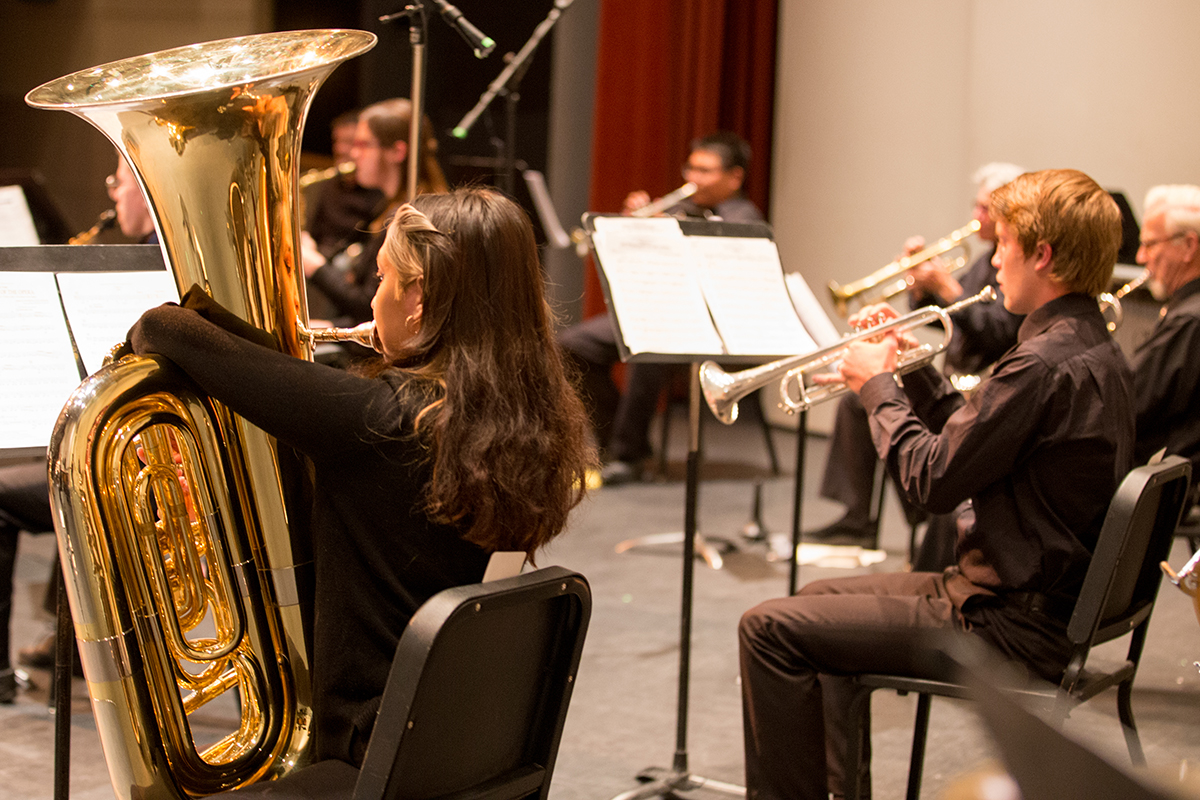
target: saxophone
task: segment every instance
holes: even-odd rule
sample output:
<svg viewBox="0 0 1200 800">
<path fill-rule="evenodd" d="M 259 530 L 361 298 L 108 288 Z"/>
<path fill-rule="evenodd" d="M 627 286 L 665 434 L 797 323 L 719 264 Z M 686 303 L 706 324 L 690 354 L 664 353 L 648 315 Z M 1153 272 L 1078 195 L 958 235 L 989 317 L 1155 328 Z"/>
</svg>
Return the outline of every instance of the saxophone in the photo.
<svg viewBox="0 0 1200 800">
<path fill-rule="evenodd" d="M 52 506 L 79 651 L 114 791 L 119 800 L 195 797 L 278 776 L 312 761 L 309 643 L 311 562 L 296 523 L 304 514 L 302 470 L 286 448 L 197 389 L 165 359 L 125 356 L 105 366 L 76 389 L 59 416 L 48 453 Z M 375 36 L 361 31 L 326 30 L 265 34 L 194 45 L 114 62 L 60 78 L 31 91 L 25 99 L 33 107 L 69 110 L 99 128 L 116 146 L 137 176 L 150 208 L 164 257 L 181 294 L 197 285 L 240 318 L 269 333 L 284 353 L 311 359 L 303 281 L 298 270 L 297 176 L 302 127 L 313 95 L 336 65 L 373 47 Z M 221 736 L 200 736 L 196 714 L 218 697 L 234 698 L 238 713 Z"/>
</svg>

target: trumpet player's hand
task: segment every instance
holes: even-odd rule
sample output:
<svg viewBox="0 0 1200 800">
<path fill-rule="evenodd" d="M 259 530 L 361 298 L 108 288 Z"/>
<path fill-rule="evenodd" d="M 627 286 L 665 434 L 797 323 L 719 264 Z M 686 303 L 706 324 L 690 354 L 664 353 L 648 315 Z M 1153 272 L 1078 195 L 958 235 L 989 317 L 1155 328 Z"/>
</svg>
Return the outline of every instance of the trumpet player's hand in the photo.
<svg viewBox="0 0 1200 800">
<path fill-rule="evenodd" d="M 946 303 L 954 302 L 962 296 L 963 290 L 961 285 L 938 259 L 931 259 L 912 268 L 909 272 L 908 280 L 910 288 L 919 293 L 930 296 L 936 296 Z"/>
<path fill-rule="evenodd" d="M 625 199 L 622 210 L 622 214 L 629 214 L 647 205 L 651 202 L 651 197 L 647 192 L 639 190 L 629 193 Z"/>
<path fill-rule="evenodd" d="M 908 237 L 904 242 L 902 256 L 910 256 L 925 248 L 926 244 L 924 237 L 919 235 Z"/>
<path fill-rule="evenodd" d="M 848 346 L 841 362 L 836 376 L 832 373 L 814 376 L 814 380 L 820 383 L 844 382 L 851 391 L 858 394 L 865 383 L 877 375 L 896 371 L 900 343 L 899 338 L 894 331 L 887 331 L 880 341 L 855 341 Z"/>
<path fill-rule="evenodd" d="M 316 242 L 307 231 L 301 231 L 301 257 L 303 270 L 306 277 L 311 277 L 314 272 L 326 263 L 326 259 L 319 251 Z"/>
<path fill-rule="evenodd" d="M 898 312 L 887 303 L 877 303 L 863 307 L 849 317 L 847 321 L 849 325 L 857 331 L 865 330 L 899 317 Z"/>
</svg>

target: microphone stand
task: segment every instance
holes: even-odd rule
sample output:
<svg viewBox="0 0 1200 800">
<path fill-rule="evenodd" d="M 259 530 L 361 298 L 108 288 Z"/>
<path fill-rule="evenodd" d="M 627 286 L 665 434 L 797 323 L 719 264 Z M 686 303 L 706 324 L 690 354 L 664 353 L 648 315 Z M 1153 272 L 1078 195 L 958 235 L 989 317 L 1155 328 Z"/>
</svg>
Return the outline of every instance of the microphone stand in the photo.
<svg viewBox="0 0 1200 800">
<path fill-rule="evenodd" d="M 409 203 L 416 197 L 420 148 L 420 138 L 423 116 L 426 59 L 425 48 L 427 37 L 427 18 L 422 0 L 411 0 L 402 11 L 380 17 L 378 21 L 386 23 L 406 16 L 409 20 L 409 38 L 412 55 L 412 78 L 410 92 L 411 115 L 406 162 L 407 167 L 406 198 Z"/>
<path fill-rule="evenodd" d="M 554 6 L 546 17 L 535 29 L 530 38 L 516 54 L 510 58 L 506 66 L 491 83 L 475 105 L 451 131 L 455 138 L 464 139 L 475 122 L 482 113 L 499 94 L 506 97 L 506 140 L 503 144 L 500 160 L 501 167 L 500 186 L 505 192 L 512 194 L 515 188 L 516 156 L 516 114 L 519 97 L 518 87 L 528 69 L 534 51 L 573 0 L 555 0 Z"/>
<path fill-rule="evenodd" d="M 412 53 L 412 77 L 410 93 L 411 117 L 406 159 L 407 169 L 407 199 L 410 203 L 417 194 L 425 88 L 426 48 L 428 29 L 425 6 L 422 0 L 411 0 L 402 11 L 380 17 L 378 21 L 386 23 L 404 17 L 409 17 L 409 37 Z M 457 29 L 474 49 L 478 58 L 484 58 L 494 46 L 494 42 L 468 23 L 457 9 L 443 0 L 432 0 L 450 24 Z"/>
</svg>

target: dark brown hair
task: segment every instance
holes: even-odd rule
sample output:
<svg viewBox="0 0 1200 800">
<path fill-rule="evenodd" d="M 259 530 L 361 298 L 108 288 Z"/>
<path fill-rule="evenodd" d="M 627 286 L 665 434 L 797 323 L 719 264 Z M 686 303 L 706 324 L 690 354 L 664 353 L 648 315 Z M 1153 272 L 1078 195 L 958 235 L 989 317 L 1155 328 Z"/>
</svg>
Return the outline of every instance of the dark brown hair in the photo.
<svg viewBox="0 0 1200 800">
<path fill-rule="evenodd" d="M 433 467 L 425 508 L 434 520 L 461 524 L 467 539 L 489 550 L 517 550 L 532 554 L 563 529 L 569 512 L 585 495 L 585 471 L 595 464 L 595 453 L 588 441 L 588 422 L 582 403 L 565 375 L 562 357 L 553 332 L 534 235 L 527 215 L 517 204 L 495 190 L 471 186 L 443 195 L 420 195 L 412 204 L 437 230 L 403 222 L 405 215 L 399 213 L 387 232 L 393 258 L 403 260 L 405 250 L 423 264 L 423 308 L 419 333 L 395 364 L 413 377 L 409 385 L 422 406 L 416 432 L 431 448 Z"/>
</svg>

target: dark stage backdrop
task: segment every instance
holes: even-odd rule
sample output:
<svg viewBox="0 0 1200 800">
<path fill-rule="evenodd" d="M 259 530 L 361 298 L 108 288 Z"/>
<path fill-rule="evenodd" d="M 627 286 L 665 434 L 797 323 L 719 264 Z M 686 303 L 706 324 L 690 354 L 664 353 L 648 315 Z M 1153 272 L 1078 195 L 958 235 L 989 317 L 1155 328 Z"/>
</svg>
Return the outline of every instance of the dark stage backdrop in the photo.
<svg viewBox="0 0 1200 800">
<path fill-rule="evenodd" d="M 769 186 L 776 47 L 777 0 L 601 0 L 590 205 L 597 212 L 618 212 L 627 193 L 641 188 L 658 197 L 682 185 L 680 170 L 692 139 L 718 129 L 735 131 L 751 144 L 753 157 L 744 191 L 765 213 L 769 208 Z M 604 312 L 603 301 L 594 269 L 589 269 L 585 290 L 584 316 Z"/>
<path fill-rule="evenodd" d="M 505 98 L 497 97 L 463 140 L 452 139 L 449 131 L 469 112 L 505 66 L 504 54 L 518 52 L 554 6 L 553 0 L 523 0 L 502 3 L 495 0 L 455 0 L 454 4 L 467 19 L 496 42 L 496 48 L 487 59 L 477 60 L 464 40 L 439 15 L 431 3 L 426 3 L 428 22 L 425 109 L 433 121 L 439 140 L 439 159 L 452 184 L 473 180 L 493 183 L 498 148 L 505 135 Z M 305 152 L 328 155 L 330 151 L 330 121 L 341 112 L 392 97 L 410 97 L 412 57 L 407 19 L 381 24 L 378 17 L 400 11 L 407 3 L 399 0 L 275 0 L 275 28 L 280 30 L 319 27 L 350 27 L 371 31 L 380 37 L 375 49 L 340 66 L 316 96 L 305 130 Z M 542 171 L 546 160 L 552 33 L 539 46 L 520 85 L 517 115 L 516 158 Z"/>
</svg>

